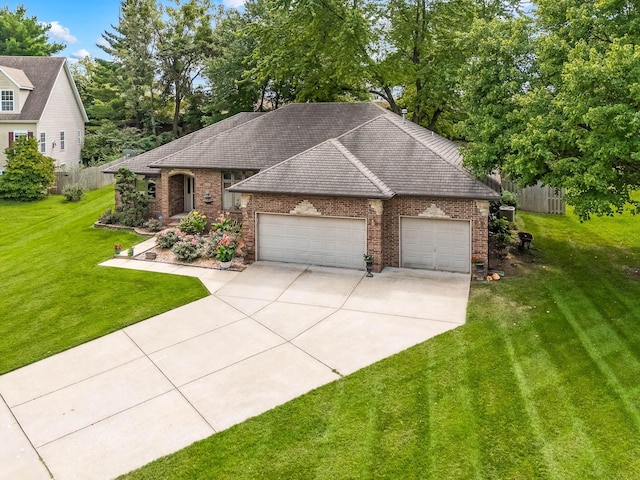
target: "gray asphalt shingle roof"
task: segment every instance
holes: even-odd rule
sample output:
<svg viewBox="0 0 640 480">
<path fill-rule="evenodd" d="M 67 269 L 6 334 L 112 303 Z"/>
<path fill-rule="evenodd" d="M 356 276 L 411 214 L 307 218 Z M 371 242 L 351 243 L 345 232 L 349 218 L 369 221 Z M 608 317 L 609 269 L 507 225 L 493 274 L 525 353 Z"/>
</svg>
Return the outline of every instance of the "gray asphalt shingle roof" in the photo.
<svg viewBox="0 0 640 480">
<path fill-rule="evenodd" d="M 411 122 L 403 122 L 399 116 L 370 103 L 310 103 L 306 104 L 291 104 L 267 114 L 239 114 L 151 151 L 112 166 L 107 172 L 116 171 L 119 166 L 126 166 L 139 174 L 158 175 L 161 168 L 206 168 L 224 170 L 261 170 L 257 174 L 231 187 L 231 191 L 387 198 L 397 195 L 414 195 L 490 199 L 499 198 L 497 193 L 476 179 L 462 167 L 462 158 L 455 143 Z"/>
<path fill-rule="evenodd" d="M 363 121 L 359 126 L 329 142 L 334 147 L 313 148 L 231 187 L 231 191 L 242 192 L 303 193 L 317 195 L 364 196 L 369 195 L 373 198 L 389 198 L 394 195 L 416 195 L 489 199 L 498 198 L 497 193 L 476 179 L 462 167 L 462 158 L 455 143 L 410 122 L 403 123 L 400 117 L 390 112 L 381 111 L 372 119 Z M 371 189 L 364 189 L 365 181 L 373 177 L 378 191 L 374 196 Z M 360 176 L 356 178 L 353 174 L 353 165 L 360 165 Z M 351 174 L 344 182 L 345 169 L 351 169 Z"/>
<path fill-rule="evenodd" d="M 369 103 L 322 103 L 304 104 L 290 104 L 253 120 L 237 128 L 231 129 L 202 142 L 168 156 L 154 163 L 153 167 L 180 167 L 249 170 L 257 170 L 266 168 L 281 162 L 329 139 L 335 138 L 384 112 L 381 108 Z"/>
<path fill-rule="evenodd" d="M 102 170 L 106 173 L 114 173 L 121 167 L 125 167 L 138 174 L 149 175 L 160 175 L 160 169 L 151 167 L 157 162 L 189 149 L 211 139 L 228 130 L 248 122 L 265 114 L 264 113 L 254 112 L 243 112 L 179 138 L 173 141 L 149 151 L 125 160 L 118 160 L 110 163 L 107 167 Z"/>
<path fill-rule="evenodd" d="M 247 192 L 302 194 L 375 198 L 389 198 L 393 196 L 392 192 L 341 145 L 335 140 L 329 140 L 315 147 L 265 170 L 245 180 L 239 188 L 233 188 L 234 191 Z"/>
<path fill-rule="evenodd" d="M 0 66 L 9 67 L 10 69 L 21 70 L 24 74 L 29 83 L 25 84 L 27 88 L 31 85 L 33 88 L 19 114 L 0 114 L 0 120 L 10 121 L 23 120 L 31 120 L 36 121 L 40 119 L 49 98 L 59 72 L 65 62 L 65 58 L 59 57 L 8 56 L 0 56 Z M 15 79 L 19 84 L 26 80 L 20 75 Z M 6 72 L 10 75 L 10 70 Z"/>
</svg>

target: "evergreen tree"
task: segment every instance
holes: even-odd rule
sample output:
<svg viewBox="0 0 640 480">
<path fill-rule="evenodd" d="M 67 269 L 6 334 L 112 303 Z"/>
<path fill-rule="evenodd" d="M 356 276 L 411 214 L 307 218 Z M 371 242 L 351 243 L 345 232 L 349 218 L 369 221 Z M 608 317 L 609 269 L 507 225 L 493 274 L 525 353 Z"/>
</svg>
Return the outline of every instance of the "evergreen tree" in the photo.
<svg viewBox="0 0 640 480">
<path fill-rule="evenodd" d="M 48 24 L 44 24 L 35 17 L 27 17 L 27 9 L 22 5 L 18 5 L 14 13 L 6 6 L 0 9 L 0 55 L 21 56 L 48 56 L 56 54 L 65 48 L 65 45 L 60 43 L 49 43 L 46 33 L 50 30 L 51 26 Z"/>
<path fill-rule="evenodd" d="M 4 174 L 0 176 L 0 197 L 20 201 L 29 201 L 41 199 L 47 196 L 48 189 L 53 186 L 55 181 L 54 168 L 54 159 L 45 156 L 39 152 L 37 141 L 24 135 L 16 139 L 10 147 L 5 150 L 7 158 Z"/>
</svg>

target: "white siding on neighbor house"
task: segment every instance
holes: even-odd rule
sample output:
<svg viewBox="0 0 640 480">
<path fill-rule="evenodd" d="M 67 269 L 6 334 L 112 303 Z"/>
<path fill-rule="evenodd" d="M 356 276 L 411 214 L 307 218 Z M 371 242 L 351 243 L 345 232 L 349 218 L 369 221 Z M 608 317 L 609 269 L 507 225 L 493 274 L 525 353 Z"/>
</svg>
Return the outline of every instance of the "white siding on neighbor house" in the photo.
<svg viewBox="0 0 640 480">
<path fill-rule="evenodd" d="M 64 165 L 71 166 L 81 163 L 81 150 L 84 140 L 84 121 L 83 116 L 64 68 L 61 68 L 38 126 L 37 132 L 34 136 L 39 139 L 40 133 L 46 133 L 47 143 L 46 155 L 55 159 L 58 166 Z M 65 151 L 60 151 L 60 131 L 65 133 Z M 81 131 L 81 143 L 78 143 L 77 131 Z M 55 147 L 52 146 L 55 141 Z"/>
<path fill-rule="evenodd" d="M 38 139 L 39 138 L 36 134 L 37 124 L 33 122 L 28 123 L 0 124 L 0 170 L 4 170 L 6 163 L 6 156 L 4 152 L 9 145 L 9 132 L 24 131 L 33 133 L 34 138 Z"/>
</svg>

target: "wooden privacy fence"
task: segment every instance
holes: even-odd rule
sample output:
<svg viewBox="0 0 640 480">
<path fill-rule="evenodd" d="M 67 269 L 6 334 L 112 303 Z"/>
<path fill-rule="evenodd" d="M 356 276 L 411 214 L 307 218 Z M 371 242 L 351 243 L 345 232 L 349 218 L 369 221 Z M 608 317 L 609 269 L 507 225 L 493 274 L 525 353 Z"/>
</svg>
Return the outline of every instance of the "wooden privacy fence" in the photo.
<svg viewBox="0 0 640 480">
<path fill-rule="evenodd" d="M 76 169 L 68 171 L 59 171 L 55 172 L 56 178 L 56 184 L 48 191 L 53 194 L 61 194 L 65 186 L 73 184 L 79 184 L 85 191 L 97 189 L 115 182 L 114 175 L 102 173 L 100 167 L 87 167 L 89 168 Z"/>
<path fill-rule="evenodd" d="M 503 179 L 502 184 L 503 189 L 515 194 L 517 198 L 518 208 L 524 211 L 564 215 L 566 210 L 565 203 L 563 199 L 564 193 L 564 189 L 557 189 L 549 186 L 545 186 L 540 183 L 534 186 L 524 188 L 520 188 L 514 183 Z"/>
</svg>

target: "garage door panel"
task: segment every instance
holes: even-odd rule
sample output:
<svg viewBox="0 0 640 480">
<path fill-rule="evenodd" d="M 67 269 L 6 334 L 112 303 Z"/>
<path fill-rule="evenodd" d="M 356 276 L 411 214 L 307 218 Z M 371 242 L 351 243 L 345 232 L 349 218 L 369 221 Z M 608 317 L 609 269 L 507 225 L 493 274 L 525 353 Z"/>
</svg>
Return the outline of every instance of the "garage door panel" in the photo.
<svg viewBox="0 0 640 480">
<path fill-rule="evenodd" d="M 468 221 L 446 220 L 403 217 L 400 222 L 401 228 L 401 267 L 415 268 L 450 271 L 468 273 L 470 269 L 470 230 Z"/>
<path fill-rule="evenodd" d="M 366 249 L 366 223 L 364 219 L 353 219 L 329 217 L 309 217 L 290 215 L 258 214 L 258 260 L 264 260 L 300 263 L 351 268 L 359 268 L 363 266 L 362 256 Z"/>
</svg>

